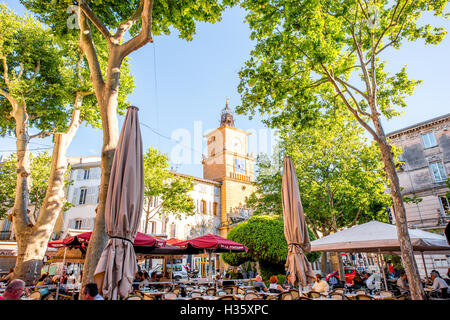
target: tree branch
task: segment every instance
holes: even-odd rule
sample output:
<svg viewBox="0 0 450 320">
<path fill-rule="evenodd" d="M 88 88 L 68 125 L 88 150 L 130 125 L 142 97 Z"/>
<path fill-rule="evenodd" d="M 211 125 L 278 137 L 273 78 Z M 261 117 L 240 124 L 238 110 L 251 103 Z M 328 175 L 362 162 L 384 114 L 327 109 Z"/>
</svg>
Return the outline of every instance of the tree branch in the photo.
<svg viewBox="0 0 450 320">
<path fill-rule="evenodd" d="M 52 131 L 42 131 L 37 134 L 29 136 L 29 138 L 30 140 L 34 138 L 45 138 L 45 137 L 50 135 L 54 133 L 56 131 L 55 129 Z"/>
<path fill-rule="evenodd" d="M 342 84 L 346 87 L 348 87 L 352 89 L 358 93 L 364 98 L 368 101 L 369 101 L 369 97 L 363 92 L 355 87 L 337 77 L 334 77 L 334 79 L 338 81 L 338 82 Z"/>
<path fill-rule="evenodd" d="M 4 80 L 7 87 L 9 87 L 9 81 L 8 72 L 8 68 L 6 58 L 5 56 L 2 56 L 3 63 L 4 75 Z"/>
<path fill-rule="evenodd" d="M 0 90 L 0 95 L 3 95 L 13 106 L 15 102 L 16 104 L 17 102 L 10 94 L 5 91 L 1 89 Z"/>
<path fill-rule="evenodd" d="M 85 16 L 81 11 L 78 17 L 79 17 L 80 35 L 80 47 L 82 51 L 86 57 L 89 66 L 91 77 L 92 82 L 95 90 L 98 102 L 102 104 L 102 94 L 104 86 L 104 82 L 98 58 L 93 41 L 90 28 Z"/>
<path fill-rule="evenodd" d="M 108 42 L 109 44 L 111 41 L 111 35 L 107 28 L 106 27 L 98 17 L 91 9 L 85 0 L 81 0 L 80 3 L 80 7 L 83 12 L 96 27 Z"/>
<path fill-rule="evenodd" d="M 120 54 L 121 60 L 127 56 L 132 52 L 140 48 L 149 42 L 153 42 L 152 33 L 151 34 L 152 26 L 152 20 L 153 0 L 144 0 L 143 8 L 141 14 L 142 28 L 139 34 L 120 46 Z"/>
<path fill-rule="evenodd" d="M 113 37 L 112 36 L 114 44 L 119 44 L 123 37 L 126 32 L 138 21 L 141 16 L 144 6 L 144 0 L 140 0 L 139 5 L 137 9 L 130 18 L 128 18 L 126 22 L 122 23 L 118 28 L 117 31 Z"/>
</svg>

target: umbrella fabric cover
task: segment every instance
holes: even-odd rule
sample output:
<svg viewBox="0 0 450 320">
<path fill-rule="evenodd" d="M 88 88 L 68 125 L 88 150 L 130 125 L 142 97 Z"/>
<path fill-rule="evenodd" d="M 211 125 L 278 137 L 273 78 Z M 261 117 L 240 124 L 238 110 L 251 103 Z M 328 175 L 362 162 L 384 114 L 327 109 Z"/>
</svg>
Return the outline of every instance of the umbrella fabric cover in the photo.
<svg viewBox="0 0 450 320">
<path fill-rule="evenodd" d="M 176 246 L 184 248 L 199 249 L 196 251 L 201 252 L 205 249 L 210 250 L 217 252 L 228 252 L 232 251 L 243 252 L 247 252 L 248 248 L 242 244 L 233 241 L 228 239 L 223 238 L 219 236 L 211 234 L 203 236 L 179 242 L 172 244 Z"/>
<path fill-rule="evenodd" d="M 88 244 L 91 236 L 92 232 L 86 232 L 73 236 L 69 237 L 59 240 L 52 241 L 48 243 L 48 247 L 53 248 L 58 248 L 66 246 L 69 247 L 77 247 Z M 165 240 L 159 239 L 143 233 L 137 232 L 136 236 L 133 243 L 134 246 L 151 247 L 162 247 L 166 244 Z"/>
<path fill-rule="evenodd" d="M 310 241 L 305 221 L 298 185 L 296 173 L 292 161 L 290 157 L 285 157 L 283 166 L 282 187 L 282 201 L 284 221 L 284 230 L 285 236 L 289 249 L 286 264 L 288 270 L 291 283 L 298 281 L 301 286 L 306 286 L 308 282 L 314 281 L 314 276 L 311 265 L 305 256 L 305 252 L 310 252 Z"/>
<path fill-rule="evenodd" d="M 101 285 L 101 291 L 105 298 L 112 300 L 127 298 L 132 289 L 132 284 L 137 268 L 136 257 L 133 245 L 136 235 L 142 211 L 144 182 L 143 177 L 143 160 L 142 141 L 136 107 L 129 107 L 120 135 L 113 161 L 108 190 L 105 209 L 105 218 L 106 232 L 110 238 L 102 254 L 95 270 L 94 277 Z"/>
</svg>

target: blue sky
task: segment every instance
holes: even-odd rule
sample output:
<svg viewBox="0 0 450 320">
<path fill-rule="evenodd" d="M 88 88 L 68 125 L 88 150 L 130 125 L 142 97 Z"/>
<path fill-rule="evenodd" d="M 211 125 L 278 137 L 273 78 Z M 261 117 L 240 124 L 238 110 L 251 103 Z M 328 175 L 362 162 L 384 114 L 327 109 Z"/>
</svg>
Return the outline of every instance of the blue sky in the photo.
<svg viewBox="0 0 450 320">
<path fill-rule="evenodd" d="M 187 129 L 192 139 L 180 142 L 183 146 L 190 145 L 192 155 L 190 164 L 173 164 L 177 171 L 202 177 L 201 155 L 202 147 L 194 137 L 206 133 L 210 129 L 218 127 L 220 111 L 224 106 L 226 98 L 230 99 L 232 109 L 241 102 L 237 88 L 239 81 L 238 74 L 254 45 L 249 38 L 250 30 L 244 22 L 245 12 L 239 8 L 232 8 L 225 12 L 221 21 L 215 24 L 199 23 L 193 41 L 188 42 L 178 38 L 176 34 L 155 38 L 154 44 L 149 44 L 131 54 L 131 71 L 134 76 L 136 88 L 129 98 L 130 103 L 140 108 L 140 121 L 161 134 L 159 135 L 142 125 L 141 130 L 145 149 L 152 145 L 172 157 L 177 143 L 173 141 L 177 133 Z M 384 59 L 389 60 L 388 69 L 394 72 L 400 70 L 403 65 L 407 64 L 410 78 L 424 81 L 407 101 L 408 106 L 404 115 L 389 121 L 384 121 L 385 132 L 390 132 L 450 112 L 450 62 L 448 58 L 450 50 L 450 37 L 447 36 L 439 46 L 425 46 L 423 42 L 407 43 L 399 50 L 385 50 Z M 102 131 L 81 127 L 68 151 L 68 156 L 99 156 L 102 144 Z M 259 132 L 265 128 L 258 117 L 250 121 L 244 116 L 236 116 L 236 127 L 257 133 L 251 141 L 250 151 L 256 152 L 264 146 L 270 147 L 270 132 L 265 136 Z M 11 138 L 0 138 L 0 150 L 15 150 L 15 141 Z M 26 11 L 17 1 L 0 1 L 22 15 Z M 49 139 L 31 141 L 30 148 L 44 148 L 52 145 Z M 450 31 L 450 21 L 436 20 L 430 16 L 425 19 Z M 10 151 L 0 152 L 5 156 Z"/>
</svg>

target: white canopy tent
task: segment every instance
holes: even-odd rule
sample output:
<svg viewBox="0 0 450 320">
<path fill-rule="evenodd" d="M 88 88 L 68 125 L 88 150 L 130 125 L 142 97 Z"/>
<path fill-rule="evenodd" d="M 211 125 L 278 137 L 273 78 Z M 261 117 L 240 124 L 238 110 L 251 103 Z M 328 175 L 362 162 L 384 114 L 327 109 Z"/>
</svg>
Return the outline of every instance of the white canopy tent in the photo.
<svg viewBox="0 0 450 320">
<path fill-rule="evenodd" d="M 400 243 L 398 239 L 397 230 L 395 225 L 388 224 L 377 221 L 372 221 L 367 223 L 355 226 L 324 237 L 311 242 L 311 251 L 342 252 L 358 252 L 391 254 L 400 255 Z M 425 269 L 426 275 L 428 278 L 423 254 L 439 253 L 450 254 L 450 246 L 444 236 L 418 229 L 409 229 L 409 235 L 414 251 L 421 253 Z M 384 280 L 387 288 L 386 279 Z"/>
<path fill-rule="evenodd" d="M 311 242 L 311 251 L 346 252 L 372 252 L 390 254 L 400 254 L 400 243 L 398 239 L 396 226 L 376 221 L 372 221 L 367 223 L 355 226 L 324 237 Z M 409 233 L 414 252 L 429 253 L 441 253 L 450 254 L 450 246 L 447 242 L 445 237 L 441 235 L 417 229 L 409 229 Z"/>
</svg>

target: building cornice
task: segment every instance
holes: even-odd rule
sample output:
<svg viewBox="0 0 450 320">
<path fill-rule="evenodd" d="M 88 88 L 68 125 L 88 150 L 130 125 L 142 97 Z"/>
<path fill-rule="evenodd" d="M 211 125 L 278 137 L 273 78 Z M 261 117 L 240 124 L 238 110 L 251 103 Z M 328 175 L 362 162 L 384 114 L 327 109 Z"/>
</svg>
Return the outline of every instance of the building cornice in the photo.
<svg viewBox="0 0 450 320">
<path fill-rule="evenodd" d="M 394 139 L 404 135 L 410 134 L 425 129 L 438 125 L 442 124 L 446 122 L 450 122 L 450 113 L 445 115 L 438 117 L 422 122 L 412 125 L 402 129 L 397 130 L 387 134 L 386 136 L 390 139 Z"/>
</svg>

